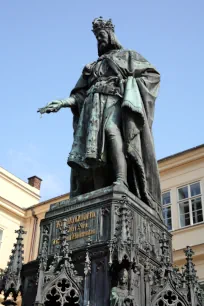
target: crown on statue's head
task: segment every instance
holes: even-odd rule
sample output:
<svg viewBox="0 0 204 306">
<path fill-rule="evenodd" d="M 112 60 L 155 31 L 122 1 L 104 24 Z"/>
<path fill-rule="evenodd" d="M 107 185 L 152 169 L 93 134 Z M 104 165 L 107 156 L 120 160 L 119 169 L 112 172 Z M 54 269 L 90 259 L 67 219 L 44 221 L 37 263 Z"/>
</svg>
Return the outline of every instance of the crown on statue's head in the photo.
<svg viewBox="0 0 204 306">
<path fill-rule="evenodd" d="M 93 30 L 92 30 L 95 35 L 97 34 L 99 30 L 110 30 L 114 32 L 114 24 L 113 26 L 112 21 L 111 19 L 107 20 L 105 20 L 100 16 L 99 18 L 95 18 L 92 23 L 93 27 Z"/>
</svg>

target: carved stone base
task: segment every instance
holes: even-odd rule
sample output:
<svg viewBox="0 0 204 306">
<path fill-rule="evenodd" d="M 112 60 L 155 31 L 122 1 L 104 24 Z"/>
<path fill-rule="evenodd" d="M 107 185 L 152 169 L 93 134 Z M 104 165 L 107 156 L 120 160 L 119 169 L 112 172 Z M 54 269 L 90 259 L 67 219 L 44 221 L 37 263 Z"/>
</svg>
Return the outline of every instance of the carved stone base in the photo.
<svg viewBox="0 0 204 306">
<path fill-rule="evenodd" d="M 151 268 L 158 268 L 160 264 L 161 254 L 160 240 L 162 239 L 164 232 L 170 241 L 171 236 L 167 231 L 158 213 L 137 198 L 124 187 L 118 186 L 113 186 L 102 189 L 51 205 L 50 210 L 46 213 L 46 217 L 41 223 L 40 253 L 45 238 L 48 242 L 48 255 L 53 256 L 56 252 L 59 241 L 59 229 L 62 224 L 62 221 L 66 222 L 68 232 L 67 237 L 70 248 L 73 252 L 72 259 L 79 274 L 83 277 L 84 271 L 84 264 L 88 241 L 90 241 L 90 245 L 88 248 L 89 256 L 91 260 L 91 272 L 89 278 L 89 286 L 85 288 L 86 298 L 89 297 L 90 305 L 109 305 L 110 295 L 112 287 L 117 286 L 119 270 L 123 268 L 127 269 L 129 274 L 128 289 L 129 295 L 133 296 L 137 305 L 145 305 L 145 291 L 144 276 L 145 266 L 147 262 Z"/>
</svg>

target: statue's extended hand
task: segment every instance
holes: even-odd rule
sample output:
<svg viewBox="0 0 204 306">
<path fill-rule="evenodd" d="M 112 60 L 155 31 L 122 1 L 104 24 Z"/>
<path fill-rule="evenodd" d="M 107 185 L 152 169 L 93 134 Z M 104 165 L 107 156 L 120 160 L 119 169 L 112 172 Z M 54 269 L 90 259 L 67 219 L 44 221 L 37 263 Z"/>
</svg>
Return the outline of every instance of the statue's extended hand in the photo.
<svg viewBox="0 0 204 306">
<path fill-rule="evenodd" d="M 59 111 L 60 109 L 63 105 L 63 102 L 62 104 L 61 100 L 55 100 L 53 101 L 45 106 L 46 107 L 40 108 L 39 108 L 37 112 L 40 112 L 42 114 L 46 113 L 55 112 Z"/>
</svg>

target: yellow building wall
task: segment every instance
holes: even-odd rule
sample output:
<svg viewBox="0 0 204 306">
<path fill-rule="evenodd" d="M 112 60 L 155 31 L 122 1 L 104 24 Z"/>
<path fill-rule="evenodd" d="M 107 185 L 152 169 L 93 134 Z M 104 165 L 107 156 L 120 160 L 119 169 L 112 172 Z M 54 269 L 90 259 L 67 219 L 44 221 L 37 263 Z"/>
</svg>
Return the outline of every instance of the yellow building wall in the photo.
<svg viewBox="0 0 204 306">
<path fill-rule="evenodd" d="M 180 219 L 178 203 L 177 190 L 180 187 L 199 181 L 201 186 L 202 199 L 203 217 L 204 215 L 204 147 L 199 148 L 174 157 L 159 162 L 159 166 L 161 185 L 162 192 L 169 191 L 171 192 L 172 229 L 171 233 L 172 233 L 173 256 L 174 264 L 180 267 L 185 264 L 185 255 L 183 251 L 187 245 L 191 246 L 195 253 L 194 257 L 194 261 L 200 281 L 204 281 L 204 222 L 182 228 L 180 225 Z"/>
<path fill-rule="evenodd" d="M 4 169 L 0 167 L 0 197 L 5 199 L 22 208 L 26 208 L 31 206 L 32 205 L 39 203 L 40 197 L 40 192 L 37 188 L 33 187 L 16 177 L 15 176 Z"/>
<path fill-rule="evenodd" d="M 57 200 L 64 200 L 69 198 L 69 194 L 63 195 L 45 202 L 39 203 L 40 195 L 40 191 L 26 183 L 4 169 L 0 167 L 0 227 L 3 231 L 2 242 L 0 246 L 0 269 L 5 269 L 10 256 L 13 245 L 16 241 L 16 237 L 15 230 L 18 230 L 20 225 L 22 225 L 27 233 L 23 235 L 24 253 L 24 263 L 31 261 L 36 259 L 38 254 L 38 248 L 40 236 L 40 221 L 45 218 L 45 214 L 49 209 L 50 205 Z"/>
<path fill-rule="evenodd" d="M 9 211 L 4 207 L 1 206 L 1 200 L 0 202 L 0 228 L 4 230 L 3 231 L 2 242 L 0 248 L 0 269 L 5 269 L 9 260 L 9 256 L 11 255 L 11 251 L 15 242 L 16 238 L 15 230 L 19 230 L 19 226 L 23 224 L 24 212 L 19 210 L 18 208 L 13 207 L 13 211 Z"/>
<path fill-rule="evenodd" d="M 0 248 L 0 269 L 5 269 L 9 260 L 13 246 L 16 241 L 16 237 L 15 230 L 18 230 L 20 225 L 25 225 L 26 221 L 26 212 L 25 208 L 29 207 L 32 205 L 39 203 L 40 197 L 40 191 L 26 183 L 4 169 L 0 167 L 0 229 L 3 230 L 2 241 Z"/>
</svg>

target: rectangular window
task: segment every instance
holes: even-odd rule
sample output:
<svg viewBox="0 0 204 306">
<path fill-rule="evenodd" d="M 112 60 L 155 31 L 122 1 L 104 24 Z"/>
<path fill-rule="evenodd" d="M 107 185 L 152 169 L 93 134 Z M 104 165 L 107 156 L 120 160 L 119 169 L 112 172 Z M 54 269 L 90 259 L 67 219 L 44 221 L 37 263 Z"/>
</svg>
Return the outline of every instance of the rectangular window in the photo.
<svg viewBox="0 0 204 306">
<path fill-rule="evenodd" d="M 164 192 L 162 195 L 163 214 L 164 221 L 168 229 L 168 230 L 172 230 L 172 224 L 171 207 L 171 195 L 169 190 L 168 192 Z"/>
<path fill-rule="evenodd" d="M 180 216 L 180 226 L 183 227 L 195 224 L 203 221 L 203 215 L 202 202 L 201 193 L 200 182 L 197 182 L 178 188 L 178 201 Z"/>
</svg>

